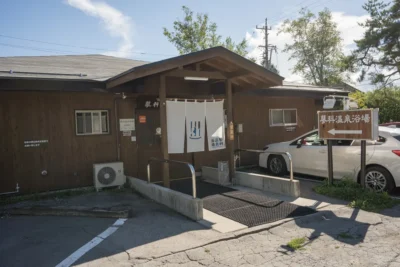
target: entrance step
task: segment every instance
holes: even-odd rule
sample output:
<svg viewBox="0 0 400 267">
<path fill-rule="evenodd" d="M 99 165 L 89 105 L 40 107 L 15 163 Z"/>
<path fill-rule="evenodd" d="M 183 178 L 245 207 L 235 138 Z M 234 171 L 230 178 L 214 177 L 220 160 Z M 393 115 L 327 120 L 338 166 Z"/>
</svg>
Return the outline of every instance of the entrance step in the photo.
<svg viewBox="0 0 400 267">
<path fill-rule="evenodd" d="M 204 226 L 212 229 L 221 233 L 225 233 L 232 232 L 245 229 L 249 227 L 247 226 L 219 215 L 206 209 L 203 209 L 203 220 L 197 221 Z"/>
</svg>

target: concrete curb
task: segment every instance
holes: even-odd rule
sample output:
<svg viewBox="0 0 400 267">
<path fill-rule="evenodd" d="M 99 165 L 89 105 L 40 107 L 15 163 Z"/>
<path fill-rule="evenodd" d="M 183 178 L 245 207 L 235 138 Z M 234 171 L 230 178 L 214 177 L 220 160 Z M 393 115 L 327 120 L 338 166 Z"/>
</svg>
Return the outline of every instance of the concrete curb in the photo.
<svg viewBox="0 0 400 267">
<path fill-rule="evenodd" d="M 20 208 L 0 211 L 1 216 L 8 215 L 16 215 L 21 216 L 19 215 L 32 216 L 71 216 L 86 217 L 109 218 L 131 218 L 133 214 L 132 210 L 112 211 L 100 209 L 80 209 L 58 208 L 49 208 L 41 207 L 39 208 L 34 207 L 30 208 Z"/>
<path fill-rule="evenodd" d="M 183 250 L 174 251 L 164 254 L 160 256 L 149 258 L 149 260 L 153 260 L 161 258 L 186 251 L 196 249 L 202 247 L 220 242 L 227 241 L 239 238 L 244 236 L 261 232 L 269 230 L 295 220 L 303 220 L 309 222 L 319 221 L 326 220 L 326 217 L 329 211 L 318 211 L 318 212 L 311 214 L 303 216 L 285 219 L 271 223 L 253 227 L 242 230 L 235 232 L 224 234 L 220 237 L 214 239 L 203 243 L 203 244 L 187 248 Z"/>
<path fill-rule="evenodd" d="M 239 171 L 235 171 L 234 185 L 238 185 L 259 190 L 272 193 L 285 195 L 291 197 L 300 197 L 300 184 L 298 180 L 292 180 L 285 178 L 277 177 L 265 174 L 253 173 Z M 217 168 L 202 166 L 202 177 L 206 179 L 214 182 L 219 183 L 218 172 Z"/>
</svg>

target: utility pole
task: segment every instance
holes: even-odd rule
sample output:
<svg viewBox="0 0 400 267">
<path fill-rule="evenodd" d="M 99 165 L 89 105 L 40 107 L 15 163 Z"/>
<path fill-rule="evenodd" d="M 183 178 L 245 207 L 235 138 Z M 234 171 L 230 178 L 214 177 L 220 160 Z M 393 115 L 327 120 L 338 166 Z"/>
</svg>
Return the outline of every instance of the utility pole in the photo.
<svg viewBox="0 0 400 267">
<path fill-rule="evenodd" d="M 268 27 L 268 20 L 266 17 L 265 21 L 265 25 L 261 27 L 256 26 L 256 29 L 260 29 L 264 31 L 265 46 L 259 46 L 260 48 L 264 48 L 263 58 L 264 60 L 264 67 L 268 69 L 270 69 L 271 65 L 271 61 L 272 53 L 274 50 L 276 53 L 277 49 L 276 46 L 272 45 L 269 45 L 268 40 L 268 35 L 269 35 L 268 31 L 271 30 L 271 27 Z M 270 52 L 270 53 L 267 52 L 271 51 Z"/>
</svg>

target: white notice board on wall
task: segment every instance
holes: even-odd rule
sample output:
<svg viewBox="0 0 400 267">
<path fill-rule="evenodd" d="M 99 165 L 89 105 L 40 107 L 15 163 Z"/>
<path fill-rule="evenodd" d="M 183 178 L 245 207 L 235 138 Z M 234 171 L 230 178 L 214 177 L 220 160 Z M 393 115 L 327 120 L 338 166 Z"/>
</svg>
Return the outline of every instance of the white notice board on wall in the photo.
<svg viewBox="0 0 400 267">
<path fill-rule="evenodd" d="M 133 119 L 121 119 L 119 120 L 120 126 L 120 131 L 135 131 L 135 119 L 131 118 Z"/>
</svg>

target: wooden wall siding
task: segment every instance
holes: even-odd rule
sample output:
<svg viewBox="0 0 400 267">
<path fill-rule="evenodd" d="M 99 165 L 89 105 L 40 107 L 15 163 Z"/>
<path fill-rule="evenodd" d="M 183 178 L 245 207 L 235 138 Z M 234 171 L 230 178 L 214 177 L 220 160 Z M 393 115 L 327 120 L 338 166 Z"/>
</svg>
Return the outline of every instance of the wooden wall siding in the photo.
<svg viewBox="0 0 400 267">
<path fill-rule="evenodd" d="M 14 167 L 15 155 L 13 149 L 13 142 L 15 142 L 12 137 L 11 124 L 11 119 L 9 115 L 9 106 L 4 104 L 4 99 L 0 97 L 0 161 L 0 192 L 5 192 L 14 191 L 16 186 L 16 182 L 14 178 Z"/>
<path fill-rule="evenodd" d="M 235 123 L 243 123 L 243 131 L 236 139 L 236 148 L 238 145 L 238 138 L 240 142 L 240 148 L 245 149 L 261 149 L 266 145 L 272 143 L 285 141 L 293 139 L 313 129 L 316 123 L 315 119 L 316 109 L 314 103 L 314 99 L 310 98 L 288 97 L 274 97 L 252 96 L 234 96 L 234 119 Z M 269 109 L 283 109 L 286 108 L 297 108 L 297 124 L 295 132 L 287 132 L 285 127 L 280 126 L 270 127 L 269 122 Z M 249 152 L 241 152 L 241 165 L 252 164 L 258 164 L 258 154 Z"/>
<path fill-rule="evenodd" d="M 160 147 L 142 148 L 129 137 L 123 136 L 115 119 L 114 108 L 114 95 L 105 93 L 48 91 L 44 92 L 0 91 L 0 192 L 13 191 L 17 181 L 24 193 L 32 192 L 89 186 L 93 185 L 93 173 L 92 164 L 117 161 L 116 134 L 119 134 L 121 159 L 124 163 L 126 174 L 147 180 L 146 164 L 150 157 L 161 158 Z M 316 123 L 316 102 L 311 98 L 289 97 L 267 97 L 239 95 L 234 95 L 234 123 L 243 123 L 244 133 L 239 134 L 240 148 L 262 149 L 266 144 L 291 139 L 312 129 Z M 76 109 L 108 109 L 110 118 L 110 135 L 75 136 L 75 113 Z M 167 97 L 196 98 L 212 98 L 212 83 L 185 82 L 182 78 L 167 78 Z M 218 161 L 228 161 L 228 153 L 227 149 L 209 152 L 205 139 L 205 152 L 177 154 L 170 154 L 171 159 L 194 163 L 197 171 L 203 166 L 217 166 Z M 298 125 L 295 132 L 286 132 L 285 127 L 269 127 L 269 108 L 298 108 Z M 118 114 L 119 118 L 134 118 L 137 114 L 135 98 L 117 99 Z M 144 79 L 144 95 L 158 95 L 159 80 L 157 75 Z M 170 164 L 170 178 L 190 177 L 190 172 L 184 167 Z M 257 164 L 258 155 L 242 152 L 242 164 Z M 161 163 L 153 163 L 152 168 L 152 181 L 161 181 Z M 37 147 L 24 148 L 24 141 L 48 139 L 48 143 Z M 48 170 L 48 176 L 41 176 L 42 170 Z M 225 98 L 221 95 L 213 96 L 218 99 Z M 238 149 L 238 139 L 236 135 L 235 144 Z M 61 90 L 67 85 L 59 85 Z M 42 85 L 50 86 L 49 82 Z"/>
<path fill-rule="evenodd" d="M 115 161 L 117 160 L 115 135 L 116 131 L 114 113 L 114 98 L 112 94 L 94 93 L 32 92 L 0 92 L 0 143 L 3 147 L 0 151 L 0 184 L 1 192 L 14 190 L 16 181 L 20 185 L 22 193 L 69 188 L 93 185 L 93 171 L 92 164 Z M 75 109 L 108 109 L 110 116 L 110 134 L 90 136 L 75 136 Z M 128 175 L 135 175 L 136 164 L 134 151 L 130 152 L 134 145 L 121 138 L 122 143 L 121 156 L 124 161 Z M 133 104 L 127 99 L 120 106 L 121 116 L 131 117 Z M 44 144 L 39 147 L 24 148 L 24 141 L 31 140 L 48 140 L 48 144 Z M 48 176 L 41 176 L 42 170 L 48 170 Z"/>
<path fill-rule="evenodd" d="M 135 118 L 136 100 L 135 98 L 129 98 L 123 99 L 119 98 L 116 100 L 118 117 L 118 129 L 116 129 L 114 125 L 113 133 L 117 131 L 119 136 L 120 150 L 120 160 L 124 162 L 124 170 L 126 175 L 137 177 L 138 173 L 138 155 L 137 151 L 138 147 L 136 142 L 132 142 L 131 136 L 123 136 L 123 132 L 119 131 L 119 119 L 130 119 Z M 136 135 L 135 131 L 131 134 Z M 115 118 L 110 118 L 115 121 Z M 115 150 L 118 148 L 116 147 L 113 149 Z"/>
</svg>

